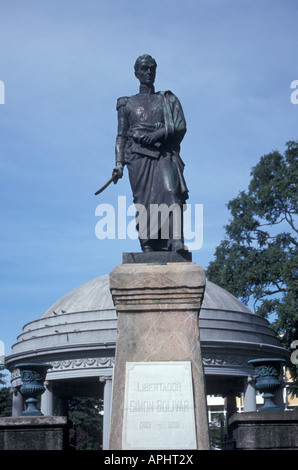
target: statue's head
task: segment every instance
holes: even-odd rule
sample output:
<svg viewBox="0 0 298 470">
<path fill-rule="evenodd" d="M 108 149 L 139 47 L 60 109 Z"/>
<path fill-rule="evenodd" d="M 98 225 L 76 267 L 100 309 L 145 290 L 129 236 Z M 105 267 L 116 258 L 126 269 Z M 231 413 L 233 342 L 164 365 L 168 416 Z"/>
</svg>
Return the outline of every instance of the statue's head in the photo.
<svg viewBox="0 0 298 470">
<path fill-rule="evenodd" d="M 134 68 L 135 72 L 135 76 L 137 77 L 141 84 L 152 85 L 154 85 L 153 84 L 155 80 L 157 64 L 154 58 L 153 58 L 149 55 L 146 54 L 139 56 L 135 63 Z"/>
</svg>

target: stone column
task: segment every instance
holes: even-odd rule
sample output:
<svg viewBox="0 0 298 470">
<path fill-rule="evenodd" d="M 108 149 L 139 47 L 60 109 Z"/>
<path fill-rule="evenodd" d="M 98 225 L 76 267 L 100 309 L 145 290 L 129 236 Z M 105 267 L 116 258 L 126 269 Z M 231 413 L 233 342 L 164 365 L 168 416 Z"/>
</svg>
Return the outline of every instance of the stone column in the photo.
<svg viewBox="0 0 298 470">
<path fill-rule="evenodd" d="M 18 390 L 17 388 L 12 388 L 12 416 L 21 416 L 22 413 L 24 409 L 24 400 L 22 395 Z"/>
<path fill-rule="evenodd" d="M 255 384 L 255 380 L 252 376 L 248 376 L 246 380 L 245 388 L 244 393 L 244 412 L 251 412 L 256 411 L 256 395 Z"/>
<path fill-rule="evenodd" d="M 202 364 L 198 318 L 205 287 L 205 274 L 203 268 L 191 262 L 172 262 L 161 264 L 137 262 L 124 264 L 115 268 L 110 274 L 110 288 L 118 316 L 118 330 L 115 367 L 114 371 L 110 442 L 110 450 L 122 449 L 122 432 L 124 411 L 125 371 L 127 362 L 186 361 L 191 361 L 194 400 L 197 449 L 209 449 L 209 438 L 205 386 L 203 369 Z"/>
<path fill-rule="evenodd" d="M 45 384 L 46 389 L 44 393 L 42 394 L 41 399 L 41 411 L 43 415 L 48 416 L 53 416 L 54 411 L 53 398 L 53 387 L 52 383 L 47 381 Z"/>
<path fill-rule="evenodd" d="M 102 382 L 104 382 L 104 404 L 103 427 L 103 450 L 108 450 L 109 446 L 110 423 L 111 415 L 111 405 L 112 383 L 112 377 L 110 376 L 102 376 L 98 379 Z"/>
</svg>

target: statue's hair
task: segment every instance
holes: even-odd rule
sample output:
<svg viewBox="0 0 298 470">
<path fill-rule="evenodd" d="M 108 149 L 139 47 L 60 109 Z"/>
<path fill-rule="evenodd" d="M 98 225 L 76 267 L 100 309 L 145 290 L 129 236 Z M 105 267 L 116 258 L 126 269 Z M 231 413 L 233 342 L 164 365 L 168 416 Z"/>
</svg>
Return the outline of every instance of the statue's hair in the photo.
<svg viewBox="0 0 298 470">
<path fill-rule="evenodd" d="M 144 60 L 151 60 L 154 65 L 156 69 L 157 65 L 157 64 L 154 58 L 151 56 L 147 54 L 142 54 L 144 55 L 139 56 L 135 63 L 134 68 L 134 69 L 136 73 L 138 69 L 141 64 Z"/>
</svg>

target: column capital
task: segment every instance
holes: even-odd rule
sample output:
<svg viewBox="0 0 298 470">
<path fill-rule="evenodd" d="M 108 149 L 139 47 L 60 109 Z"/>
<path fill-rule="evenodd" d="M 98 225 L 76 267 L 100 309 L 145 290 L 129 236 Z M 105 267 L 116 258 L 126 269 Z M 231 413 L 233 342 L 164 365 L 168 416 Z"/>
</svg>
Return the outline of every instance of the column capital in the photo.
<svg viewBox="0 0 298 470">
<path fill-rule="evenodd" d="M 253 386 L 254 386 L 254 385 L 256 382 L 256 378 L 252 376 L 247 376 L 247 383 Z"/>
<path fill-rule="evenodd" d="M 192 262 L 186 262 L 184 263 L 148 264 L 142 263 L 130 264 L 130 263 L 117 266 L 110 274 L 110 288 L 112 296 L 117 312 L 126 311 L 134 312 L 136 311 L 173 310 L 194 310 L 199 311 L 202 303 L 206 282 L 205 273 L 202 267 Z"/>
<path fill-rule="evenodd" d="M 112 376 L 108 375 L 104 376 L 100 376 L 99 378 L 99 381 L 103 383 L 103 382 L 112 381 Z"/>
</svg>

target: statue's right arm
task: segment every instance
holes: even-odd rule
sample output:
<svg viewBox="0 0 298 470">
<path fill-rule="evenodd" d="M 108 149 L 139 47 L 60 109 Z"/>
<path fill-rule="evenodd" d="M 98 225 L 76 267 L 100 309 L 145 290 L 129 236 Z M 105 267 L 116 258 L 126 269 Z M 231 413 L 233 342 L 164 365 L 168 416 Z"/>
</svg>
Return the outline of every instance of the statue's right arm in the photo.
<svg viewBox="0 0 298 470">
<path fill-rule="evenodd" d="M 127 141 L 127 133 L 129 129 L 129 124 L 125 107 L 128 98 L 124 97 L 117 100 L 118 124 L 118 128 L 116 140 L 115 153 L 116 167 L 118 171 L 119 176 L 122 177 L 123 173 L 124 160 L 125 148 Z"/>
</svg>

